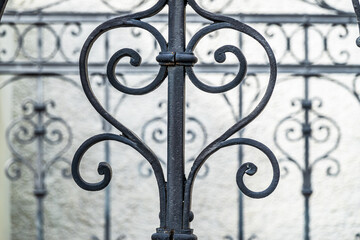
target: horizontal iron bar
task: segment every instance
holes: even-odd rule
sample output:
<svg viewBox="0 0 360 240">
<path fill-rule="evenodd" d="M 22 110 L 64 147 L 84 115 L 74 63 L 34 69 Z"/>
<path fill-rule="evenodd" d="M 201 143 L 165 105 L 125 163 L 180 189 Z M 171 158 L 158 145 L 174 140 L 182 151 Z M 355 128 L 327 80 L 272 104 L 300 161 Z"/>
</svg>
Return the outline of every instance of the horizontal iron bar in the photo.
<svg viewBox="0 0 360 240">
<path fill-rule="evenodd" d="M 303 75 L 308 74 L 356 74 L 360 73 L 360 65 L 320 65 L 308 66 L 308 67 L 300 65 L 278 65 L 278 73 L 299 74 Z M 0 66 L 0 75 L 9 75 L 26 73 L 34 75 L 39 74 L 39 69 L 30 63 L 16 65 L 3 63 Z M 237 65 L 225 64 L 200 64 L 195 66 L 195 72 L 200 73 L 236 73 L 239 67 Z M 53 64 L 47 63 L 42 66 L 41 74 L 57 73 L 63 75 L 78 75 L 78 67 L 73 64 Z M 145 64 L 137 68 L 124 64 L 119 64 L 116 69 L 118 73 L 129 74 L 147 74 L 151 73 L 156 74 L 159 69 L 159 64 Z M 266 65 L 250 65 L 248 67 L 248 73 L 268 73 L 270 68 Z M 106 73 L 106 65 L 102 64 L 89 64 L 89 73 Z"/>
<path fill-rule="evenodd" d="M 318 14 L 314 15 L 302 14 L 230 14 L 226 16 L 228 16 L 246 23 L 271 23 L 294 24 L 302 24 L 306 23 L 323 24 L 357 24 L 357 22 L 355 14 L 331 15 L 322 15 Z M 187 16 L 187 22 L 205 22 L 207 21 L 202 19 L 195 15 L 191 14 Z M 150 21 L 163 22 L 163 18 L 166 16 L 160 15 L 155 19 Z"/>
<path fill-rule="evenodd" d="M 228 16 L 246 23 L 271 23 L 294 24 L 314 23 L 315 24 L 356 24 L 357 22 L 354 14 L 326 15 L 322 15 L 318 14 L 314 15 L 292 14 L 229 14 Z M 103 22 L 111 18 L 123 15 L 129 14 L 129 12 L 121 12 L 116 14 L 112 13 L 76 13 L 76 14 L 67 12 L 45 13 L 38 14 L 36 13 L 24 13 L 6 12 L 3 17 L 3 22 L 14 22 L 22 24 L 30 24 L 35 22 L 58 23 L 70 22 L 93 23 Z M 195 14 L 187 14 L 187 22 L 200 23 L 209 22 Z M 147 20 L 154 23 L 159 22 L 159 23 L 166 22 L 168 16 L 165 14 L 159 14 Z"/>
</svg>

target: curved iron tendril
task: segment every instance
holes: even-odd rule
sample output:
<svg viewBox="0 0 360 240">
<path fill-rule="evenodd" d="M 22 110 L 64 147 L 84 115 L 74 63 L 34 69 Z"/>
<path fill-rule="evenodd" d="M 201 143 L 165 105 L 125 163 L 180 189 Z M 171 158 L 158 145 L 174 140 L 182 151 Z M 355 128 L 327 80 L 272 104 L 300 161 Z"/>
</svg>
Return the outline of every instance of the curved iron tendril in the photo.
<svg viewBox="0 0 360 240">
<path fill-rule="evenodd" d="M 60 31 L 59 36 L 59 41 L 62 42 L 60 43 L 65 42 L 64 38 L 65 36 L 65 32 L 66 34 L 68 30 L 71 34 L 69 34 L 73 37 L 80 37 L 83 30 L 81 23 L 77 22 L 66 22 Z M 66 62 L 71 63 L 69 62 L 73 62 L 72 58 L 70 57 L 63 47 L 61 47 L 59 49 L 60 53 Z M 73 48 L 71 52 L 70 52 L 73 57 L 78 55 L 77 54 L 80 52 L 80 48 L 76 46 L 76 47 Z"/>
<path fill-rule="evenodd" d="M 335 11 L 336 13 L 341 14 L 348 13 L 347 11 L 340 9 L 332 4 L 327 1 L 329 0 L 300 0 L 303 2 L 311 4 L 327 10 Z M 358 0 L 354 0 L 356 1 Z"/>
</svg>

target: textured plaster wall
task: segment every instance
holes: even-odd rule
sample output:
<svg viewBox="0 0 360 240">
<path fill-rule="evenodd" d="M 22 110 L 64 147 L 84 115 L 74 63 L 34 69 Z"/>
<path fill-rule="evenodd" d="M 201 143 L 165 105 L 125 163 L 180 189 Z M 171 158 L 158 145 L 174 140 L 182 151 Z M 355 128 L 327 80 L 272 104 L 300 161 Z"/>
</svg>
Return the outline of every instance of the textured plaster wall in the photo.
<svg viewBox="0 0 360 240">
<path fill-rule="evenodd" d="M 0 196 L 0 238 L 6 240 L 10 239 L 10 228 L 11 230 L 10 221 L 10 185 L 4 174 L 0 174 L 0 188 L 2 193 Z M 11 117 L 11 88 L 6 92 L 0 93 L 0 133 L 3 137 L 5 134 L 5 127 L 9 124 Z M 4 138 L 0 138 L 0 149 L 1 155 L 0 162 L 3 167 L 6 160 L 10 158 L 10 154 L 7 148 L 7 146 Z"/>
<path fill-rule="evenodd" d="M 355 234 L 360 231 L 359 207 L 360 203 L 360 182 L 357 176 L 360 168 L 357 144 L 360 139 L 360 131 L 358 121 L 360 114 L 360 104 L 344 90 L 333 84 L 322 81 L 313 81 L 310 96 L 322 96 L 324 103 L 320 110 L 340 124 L 342 135 L 341 143 L 334 155 L 341 163 L 341 173 L 336 177 L 326 177 L 326 170 L 329 166 L 325 162 L 315 167 L 313 182 L 314 194 L 311 199 L 312 237 L 316 240 L 354 239 Z M 111 184 L 112 216 L 112 240 L 124 235 L 128 239 L 148 239 L 158 226 L 158 194 L 154 177 L 143 177 L 148 173 L 147 165 L 142 165 L 143 159 L 134 151 L 120 144 L 111 143 L 111 159 L 114 176 Z M 238 191 L 235 178 L 238 167 L 236 146 L 215 153 L 208 161 L 208 173 L 206 177 L 198 179 L 195 184 L 193 199 L 193 210 L 195 217 L 192 226 L 199 239 L 221 239 L 228 235 L 236 238 L 237 232 L 238 210 L 237 205 Z M 93 235 L 103 240 L 104 208 L 104 191 L 90 193 L 81 189 L 70 179 L 61 178 L 61 169 L 67 165 L 58 164 L 53 166 L 46 180 L 48 194 L 45 200 L 45 236 L 46 240 L 71 239 L 90 239 Z M 289 174 L 282 177 L 278 188 L 270 197 L 260 200 L 245 198 L 245 235 L 248 239 L 255 233 L 259 239 L 273 240 L 284 239 L 302 239 L 303 229 L 303 200 L 301 194 L 301 173 L 292 165 L 287 165 Z M 57 105 L 53 113 L 62 116 L 73 129 L 74 137 L 72 146 L 65 156 L 71 159 L 79 145 L 93 135 L 103 132 L 100 117 L 87 101 L 82 91 L 69 84 L 50 80 L 45 83 L 45 99 L 56 99 Z M 302 97 L 303 80 L 289 82 L 285 81 L 277 85 L 272 99 L 263 114 L 247 127 L 243 136 L 261 141 L 272 149 L 278 157 L 282 155 L 275 147 L 272 138 L 276 123 L 296 109 L 289 104 L 293 98 Z M 222 96 L 203 93 L 187 81 L 188 116 L 196 116 L 204 125 L 207 131 L 209 143 L 234 123 L 232 113 Z M 33 178 L 24 167 L 21 180 L 11 183 L 11 227 L 13 240 L 35 239 L 35 201 L 32 194 L 33 188 Z M 167 89 L 166 83 L 154 92 L 142 97 L 130 96 L 125 98 L 118 109 L 117 118 L 140 136 L 144 123 L 164 114 L 164 109 L 159 106 L 159 102 L 166 99 Z M 323 11 L 295 0 L 267 1 L 244 0 L 234 1 L 226 12 L 261 13 L 279 12 L 284 13 L 323 13 Z M 265 188 L 271 181 L 270 165 L 263 155 L 254 149 L 245 147 L 245 161 L 253 161 L 260 169 L 255 176 L 245 178 L 250 187 L 257 190 Z M 98 144 L 87 153 L 81 168 L 87 181 L 97 181 L 101 179 L 97 174 L 96 168 L 98 163 L 104 159 L 103 144 Z M 19 115 L 20 103 L 25 96 L 34 96 L 35 81 L 23 81 L 14 85 L 14 117 Z M 55 7 L 51 11 L 73 10 L 90 11 L 96 10 L 107 11 L 95 1 L 71 1 Z M 166 145 L 151 141 L 151 135 L 156 126 L 150 126 L 145 135 L 149 145 L 162 159 L 166 159 Z M 10 1 L 11 7 L 30 9 L 42 5 L 43 1 L 19 1 Z M 187 155 L 196 155 L 202 147 L 202 140 L 186 145 Z M 285 147 L 301 161 L 302 145 L 290 145 L 285 143 Z M 203 137 L 198 125 L 189 121 L 189 127 L 195 130 L 199 139 Z M 122 95 L 113 91 L 111 106 L 115 106 Z M 228 93 L 228 97 L 236 102 L 238 93 L 235 89 Z M 265 74 L 260 76 L 263 90 L 267 79 Z M 248 50 L 249 58 L 258 59 L 257 55 Z M 245 104 L 251 100 L 251 94 L 244 95 Z M 231 35 L 224 35 L 225 42 L 233 41 Z M 351 79 L 340 76 L 346 84 L 351 84 Z M 95 87 L 97 93 L 102 100 L 102 89 Z M 350 39 L 356 39 L 356 31 L 352 31 Z M 323 150 L 320 146 L 313 154 L 320 154 Z M 352 51 L 359 51 L 355 46 L 354 41 L 350 41 L 354 46 Z M 145 75 L 131 80 L 146 79 Z M 186 167 L 187 173 L 192 165 L 188 163 Z M 164 124 L 158 127 L 166 132 Z M 72 76 L 74 80 L 79 81 L 78 76 Z M 211 0 L 207 5 L 211 11 Z M 274 40 L 271 44 L 281 44 Z M 48 151 L 49 156 L 54 152 Z"/>
</svg>

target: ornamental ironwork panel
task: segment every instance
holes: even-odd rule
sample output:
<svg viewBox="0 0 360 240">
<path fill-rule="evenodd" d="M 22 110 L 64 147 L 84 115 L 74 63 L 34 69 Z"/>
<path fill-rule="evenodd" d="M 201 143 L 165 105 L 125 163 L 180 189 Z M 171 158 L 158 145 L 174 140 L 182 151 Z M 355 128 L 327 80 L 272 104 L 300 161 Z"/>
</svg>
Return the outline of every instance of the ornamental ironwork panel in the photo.
<svg viewBox="0 0 360 240">
<path fill-rule="evenodd" d="M 326 10 L 329 14 L 298 15 L 288 14 L 228 14 L 229 17 L 252 25 L 270 42 L 277 57 L 278 71 L 281 75 L 280 84 L 291 82 L 302 82 L 303 88 L 300 97 L 288 103 L 294 108 L 287 113 L 280 113 L 284 116 L 274 128 L 274 142 L 280 152 L 279 156 L 284 180 L 293 173 L 285 162 L 294 163 L 302 174 L 303 188 L 299 189 L 304 196 L 304 239 L 311 239 L 312 224 L 318 219 L 311 217 L 311 194 L 319 189 L 310 182 L 315 175 L 312 167 L 325 160 L 333 163 L 327 170 L 328 176 L 338 176 L 341 172 L 341 163 L 335 157 L 342 140 L 341 130 L 345 128 L 323 109 L 329 104 L 319 94 L 314 96 L 310 94 L 315 87 L 311 84 L 322 80 L 333 84 L 346 91 L 358 101 L 358 79 L 359 69 L 357 54 L 348 43 L 356 24 L 356 18 L 340 4 L 335 1 L 313 0 L 303 1 Z M 30 75 L 37 74 L 39 70 L 33 67 L 34 63 L 41 65 L 43 75 L 78 75 L 77 59 L 89 28 L 94 28 L 97 24 L 138 9 L 144 9 L 147 1 L 132 1 L 128 8 L 116 7 L 116 1 L 102 0 L 113 13 L 83 13 L 75 15 L 70 13 L 48 13 L 43 11 L 62 2 L 55 2 L 40 8 L 18 14 L 9 12 L 6 16 L 0 41 L 4 42 L 9 35 L 15 35 L 18 40 L 13 48 L 3 49 L 1 53 L 1 73 L 19 75 L 25 72 Z M 226 93 L 220 93 L 237 121 L 248 114 L 261 97 L 261 91 L 266 80 L 260 76 L 269 72 L 266 57 L 251 58 L 251 43 L 253 39 L 244 37 L 239 33 L 239 48 L 247 59 L 247 77 L 239 86 L 239 99 L 234 100 Z M 172 54 L 159 56 L 158 62 L 150 57 L 161 51 L 161 45 L 154 39 L 153 51 L 135 47 L 131 50 L 123 52 L 131 56 L 132 64 L 137 64 L 140 56 L 142 61 L 140 68 L 132 68 L 120 61 L 116 66 L 117 74 L 111 81 L 124 91 L 121 85 L 128 86 L 127 76 L 143 73 L 155 76 L 158 74 L 159 62 L 163 64 L 159 69 L 164 69 L 166 64 L 176 64 L 176 60 Z M 212 44 L 205 46 L 200 43 L 193 51 L 198 60 L 195 66 L 199 78 L 206 73 L 217 74 L 224 84 L 235 78 L 239 68 L 237 62 L 227 59 L 226 64 L 212 64 L 215 49 Z M 167 119 L 166 110 L 170 103 L 162 98 L 154 106 L 155 115 L 146 120 L 138 137 L 147 145 L 158 145 L 166 148 L 167 133 L 166 124 Z M 105 78 L 98 83 L 104 88 L 104 95 L 110 98 L 105 89 L 110 87 L 107 81 L 106 67 L 110 52 L 117 51 L 118 46 L 113 41 L 102 41 L 105 54 L 97 56 L 96 61 L 89 62 L 89 77 Z M 184 144 L 192 144 L 195 136 L 201 141 L 201 149 L 208 145 L 208 136 L 209 130 L 193 113 L 185 116 L 184 123 L 190 127 L 185 136 Z M 244 212 L 246 208 L 241 192 L 239 198 L 239 233 L 237 237 L 224 234 L 224 239 L 261 239 L 261 231 L 255 233 L 244 230 Z M 187 13 L 187 37 L 190 37 L 200 30 L 209 29 L 213 20 L 205 19 L 194 13 Z M 50 51 L 39 61 L 36 52 L 31 50 L 26 44 L 38 30 L 48 39 L 43 44 L 49 44 Z M 154 25 L 159 33 L 166 35 L 168 15 L 161 12 L 146 20 L 146 24 Z M 107 187 L 105 206 L 105 239 L 110 239 L 110 191 Z M 217 12 L 225 11 L 232 1 L 219 3 L 215 1 L 198 1 L 198 3 Z M 151 165 L 144 161 L 139 164 L 139 174 L 144 177 L 152 177 Z M 327 148 L 321 155 L 315 158 L 309 157 L 311 151 L 316 148 L 317 144 Z M 285 141 L 296 144 L 307 153 L 301 154 L 287 149 Z M 247 156 L 239 145 L 239 166 L 246 161 Z M 243 101 L 244 95 L 249 92 L 248 87 L 253 88 L 253 101 Z M 139 31 L 129 31 L 135 40 L 146 36 Z M 166 156 L 157 155 L 161 167 L 167 167 Z M 110 160 L 110 145 L 106 142 L 104 159 Z M 117 130 L 104 120 L 103 131 Z M 212 169 L 204 164 L 205 171 L 199 173 L 199 177 L 205 177 Z M 104 109 L 114 116 L 118 105 L 111 110 L 108 105 L 104 104 Z M 349 84 L 337 74 L 352 76 L 353 80 Z M 107 39 L 116 38 L 117 32 L 109 31 L 105 34 Z M 183 105 L 187 112 L 192 110 L 192 102 L 184 102 Z M 189 165 L 193 164 L 196 155 L 184 159 Z M 215 42 L 219 34 L 215 31 L 209 35 Z M 194 79 L 200 88 L 207 84 Z M 244 129 L 238 133 L 241 138 L 247 135 Z M 71 48 L 63 46 L 69 41 L 73 41 Z M 153 79 L 145 79 L 144 84 L 149 83 Z M 225 50 L 237 51 L 229 46 Z M 185 66 L 187 70 L 192 66 Z M 271 44 L 278 42 L 282 44 Z"/>
<path fill-rule="evenodd" d="M 89 100 L 98 113 L 120 132 L 120 135 L 111 133 L 97 135 L 85 141 L 75 154 L 72 165 L 72 174 L 75 181 L 81 188 L 90 191 L 97 191 L 105 188 L 110 182 L 112 176 L 110 164 L 102 161 L 98 167 L 98 173 L 105 176 L 102 181 L 95 183 L 89 183 L 80 176 L 80 162 L 86 152 L 97 143 L 110 140 L 119 142 L 131 147 L 141 154 L 150 164 L 154 173 L 158 185 L 160 204 L 160 224 L 151 239 L 197 239 L 190 227 L 190 222 L 195 218 L 191 210 L 191 198 L 194 181 L 201 167 L 212 154 L 225 147 L 236 145 L 247 145 L 256 148 L 264 153 L 270 160 L 273 170 L 273 178 L 270 185 L 264 191 L 256 192 L 249 189 L 244 183 L 243 178 L 245 174 L 252 175 L 256 173 L 257 167 L 252 163 L 245 163 L 239 168 L 236 178 L 238 186 L 248 197 L 261 198 L 268 196 L 276 188 L 279 178 L 279 169 L 277 161 L 272 152 L 263 144 L 254 140 L 245 138 L 230 138 L 259 115 L 269 100 L 275 84 L 276 76 L 276 62 L 272 51 L 266 40 L 254 29 L 236 20 L 223 16 L 210 13 L 204 10 L 194 1 L 172 1 L 160 0 L 152 7 L 145 11 L 123 17 L 114 18 L 98 26 L 90 35 L 85 42 L 80 54 L 80 77 L 84 91 Z M 187 179 L 184 172 L 185 108 L 185 73 L 195 86 L 203 91 L 210 93 L 223 93 L 239 85 L 246 75 L 246 69 L 247 65 L 245 57 L 240 49 L 231 45 L 226 45 L 217 49 L 214 54 L 216 62 L 223 63 L 226 58 L 225 53 L 230 52 L 236 56 L 240 64 L 240 69 L 233 80 L 221 86 L 214 86 L 208 85 L 198 79 L 192 68 L 198 60 L 194 54 L 194 50 L 196 46 L 204 36 L 218 30 L 227 28 L 236 30 L 253 38 L 263 47 L 268 57 L 270 66 L 270 77 L 266 92 L 259 104 L 248 116 L 244 117 L 217 139 L 204 148 L 195 159 Z M 108 112 L 104 108 L 97 99 L 91 87 L 87 67 L 90 50 L 97 39 L 106 32 L 120 27 L 137 27 L 145 30 L 152 34 L 159 44 L 160 52 L 156 59 L 160 66 L 158 74 L 150 84 L 140 88 L 130 88 L 119 82 L 115 73 L 116 64 L 124 57 L 130 57 L 130 64 L 134 66 L 141 66 L 141 57 L 137 52 L 129 48 L 120 49 L 111 57 L 107 65 L 107 77 L 112 86 L 122 93 L 133 95 L 143 95 L 153 91 L 168 77 L 168 97 L 167 150 L 168 154 L 167 165 L 167 180 L 165 178 L 159 158 L 153 152 L 136 134 L 119 122 Z M 196 33 L 185 47 L 185 36 L 186 28 L 185 15 L 187 3 L 197 14 L 213 22 Z M 155 15 L 161 11 L 167 4 L 169 8 L 169 32 L 168 43 L 156 28 L 141 20 Z"/>
</svg>

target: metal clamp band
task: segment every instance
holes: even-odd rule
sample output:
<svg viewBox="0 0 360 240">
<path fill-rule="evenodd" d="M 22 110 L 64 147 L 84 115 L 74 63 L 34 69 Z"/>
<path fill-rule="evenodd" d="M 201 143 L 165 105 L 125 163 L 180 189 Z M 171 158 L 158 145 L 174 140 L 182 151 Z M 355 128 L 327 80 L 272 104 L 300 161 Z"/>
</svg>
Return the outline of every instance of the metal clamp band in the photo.
<svg viewBox="0 0 360 240">
<path fill-rule="evenodd" d="M 173 66 L 177 65 L 182 66 L 194 66 L 194 65 L 198 60 L 196 56 L 192 53 L 188 52 L 160 52 L 158 56 L 156 58 L 157 62 L 161 65 L 168 66 Z"/>
</svg>

